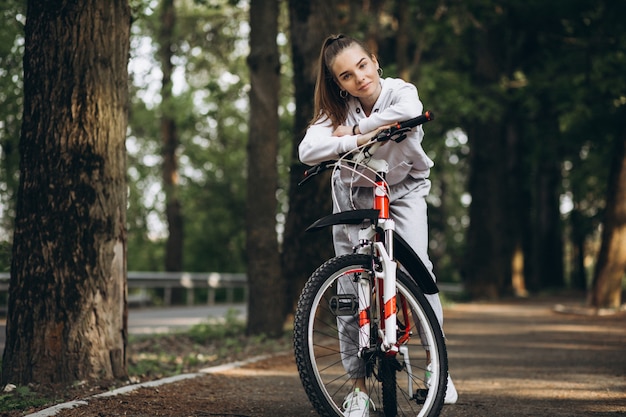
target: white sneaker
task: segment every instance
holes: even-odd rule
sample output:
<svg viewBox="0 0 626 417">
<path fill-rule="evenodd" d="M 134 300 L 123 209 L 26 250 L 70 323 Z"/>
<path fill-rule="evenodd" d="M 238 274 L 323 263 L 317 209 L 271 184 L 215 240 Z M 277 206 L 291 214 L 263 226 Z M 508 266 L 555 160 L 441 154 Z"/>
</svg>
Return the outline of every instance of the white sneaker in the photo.
<svg viewBox="0 0 626 417">
<path fill-rule="evenodd" d="M 344 411 L 343 412 L 344 417 L 369 417 L 369 408 L 371 403 L 369 397 L 365 393 L 361 392 L 359 388 L 355 388 L 355 390 L 347 395 L 344 401 L 343 406 Z"/>
<path fill-rule="evenodd" d="M 449 375 L 448 374 L 447 381 L 447 385 L 446 394 L 444 400 L 444 404 L 455 404 L 458 399 L 458 393 L 456 389 L 454 384 Z M 427 387 L 430 387 L 430 380 L 432 375 L 432 371 L 431 364 L 428 364 L 425 373 L 425 378 L 424 380 Z"/>
<path fill-rule="evenodd" d="M 448 374 L 446 395 L 444 400 L 444 404 L 454 404 L 457 402 L 458 398 L 458 394 L 454 384 L 449 375 Z"/>
</svg>

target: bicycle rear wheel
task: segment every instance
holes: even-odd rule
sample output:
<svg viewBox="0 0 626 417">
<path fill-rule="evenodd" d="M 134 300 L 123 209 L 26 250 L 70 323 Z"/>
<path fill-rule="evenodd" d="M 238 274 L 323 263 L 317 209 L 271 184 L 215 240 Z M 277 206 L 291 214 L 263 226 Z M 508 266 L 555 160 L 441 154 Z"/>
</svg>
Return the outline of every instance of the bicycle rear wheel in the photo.
<svg viewBox="0 0 626 417">
<path fill-rule="evenodd" d="M 378 298 L 373 285 L 371 293 L 370 330 L 372 351 L 364 358 L 358 358 L 358 279 L 364 277 L 373 280 L 372 259 L 369 255 L 349 254 L 331 259 L 316 270 L 307 282 L 299 300 L 294 323 L 294 347 L 297 365 L 302 383 L 311 402 L 320 415 L 330 417 L 342 416 L 342 405 L 347 394 L 353 391 L 356 378 L 365 376 L 367 392 L 378 413 L 371 410 L 371 415 L 433 417 L 439 415 L 445 395 L 447 376 L 447 356 L 442 332 L 432 308 L 414 281 L 399 269 L 397 275 L 397 307 L 399 346 L 400 353 L 386 354 L 380 348 L 379 328 L 381 321 L 379 315 Z M 430 363 L 428 385 L 426 379 L 426 366 Z"/>
</svg>

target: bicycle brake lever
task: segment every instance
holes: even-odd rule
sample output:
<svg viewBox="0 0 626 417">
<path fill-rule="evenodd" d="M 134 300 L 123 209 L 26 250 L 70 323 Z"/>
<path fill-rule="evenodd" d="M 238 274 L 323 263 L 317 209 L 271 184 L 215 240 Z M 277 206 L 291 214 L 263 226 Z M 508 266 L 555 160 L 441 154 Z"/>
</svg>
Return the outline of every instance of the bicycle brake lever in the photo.
<svg viewBox="0 0 626 417">
<path fill-rule="evenodd" d="M 304 177 L 298 184 L 299 187 L 315 176 L 325 171 L 331 167 L 335 165 L 336 161 L 332 160 L 330 161 L 326 161 L 312 167 L 304 172 Z"/>
<path fill-rule="evenodd" d="M 389 140 L 395 141 L 393 142 L 399 143 L 406 139 L 408 132 L 412 129 L 410 128 L 400 128 L 402 129 L 395 130 L 391 135 L 391 136 Z"/>
<path fill-rule="evenodd" d="M 398 143 L 405 139 L 408 133 L 412 128 L 408 127 L 402 128 L 391 127 L 381 131 L 375 136 L 374 140 L 377 142 L 385 142 L 390 140 Z"/>
</svg>

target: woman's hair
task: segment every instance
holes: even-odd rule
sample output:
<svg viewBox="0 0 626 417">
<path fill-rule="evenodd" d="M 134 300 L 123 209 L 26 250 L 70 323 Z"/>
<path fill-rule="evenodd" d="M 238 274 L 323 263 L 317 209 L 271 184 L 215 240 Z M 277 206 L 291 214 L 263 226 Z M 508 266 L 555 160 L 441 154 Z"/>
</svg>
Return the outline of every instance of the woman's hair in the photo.
<svg viewBox="0 0 626 417">
<path fill-rule="evenodd" d="M 329 118 L 334 128 L 342 124 L 346 120 L 348 112 L 348 101 L 340 95 L 341 91 L 336 79 L 332 71 L 332 66 L 337 56 L 344 50 L 355 45 L 359 45 L 368 56 L 373 56 L 365 44 L 344 34 L 328 36 L 323 43 L 319 57 L 317 76 L 314 97 L 314 114 L 310 124 L 314 123 L 321 117 L 325 117 L 324 120 Z"/>
</svg>

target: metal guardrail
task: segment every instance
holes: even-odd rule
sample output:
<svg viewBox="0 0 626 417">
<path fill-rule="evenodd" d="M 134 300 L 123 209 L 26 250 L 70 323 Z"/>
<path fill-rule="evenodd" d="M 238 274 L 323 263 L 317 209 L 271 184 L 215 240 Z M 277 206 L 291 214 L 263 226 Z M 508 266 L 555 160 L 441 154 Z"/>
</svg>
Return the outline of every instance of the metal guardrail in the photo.
<svg viewBox="0 0 626 417">
<path fill-rule="evenodd" d="M 242 273 L 219 273 L 215 272 L 205 273 L 177 272 L 146 272 L 128 271 L 127 280 L 129 290 L 138 288 L 138 292 L 130 291 L 128 298 L 129 303 L 136 304 L 146 304 L 151 300 L 146 291 L 148 289 L 164 289 L 164 305 L 171 305 L 172 289 L 181 288 L 187 289 L 187 304 L 191 305 L 194 301 L 194 289 L 201 288 L 208 288 L 207 304 L 214 305 L 216 298 L 216 289 L 226 288 L 226 302 L 232 302 L 234 297 L 234 289 L 241 288 L 244 292 L 244 299 L 247 299 L 247 275 Z M 0 273 L 0 292 L 7 292 L 9 288 L 10 273 Z"/>
<path fill-rule="evenodd" d="M 128 288 L 135 291 L 129 291 L 128 302 L 132 305 L 143 305 L 148 304 L 152 301 L 146 289 L 164 289 L 164 305 L 171 305 L 172 297 L 172 289 L 181 288 L 187 289 L 187 305 L 194 305 L 194 288 L 208 288 L 207 305 L 214 305 L 216 301 L 216 289 L 226 288 L 226 302 L 232 302 L 234 298 L 234 290 L 239 288 L 244 290 L 244 300 L 247 300 L 248 294 L 247 275 L 242 273 L 219 273 L 215 272 L 205 273 L 175 272 L 146 272 L 128 271 L 127 276 Z M 440 290 L 445 293 L 463 293 L 463 285 L 452 283 L 438 283 Z M 0 273 L 0 293 L 8 291 L 10 277 L 9 273 Z"/>
</svg>

